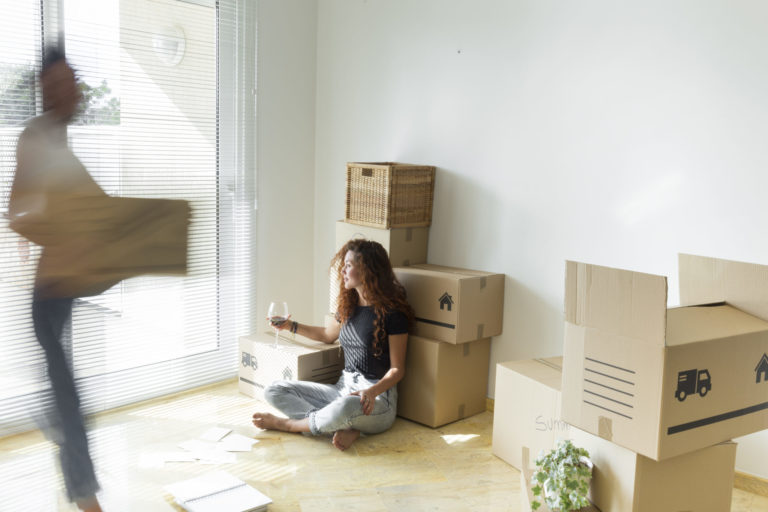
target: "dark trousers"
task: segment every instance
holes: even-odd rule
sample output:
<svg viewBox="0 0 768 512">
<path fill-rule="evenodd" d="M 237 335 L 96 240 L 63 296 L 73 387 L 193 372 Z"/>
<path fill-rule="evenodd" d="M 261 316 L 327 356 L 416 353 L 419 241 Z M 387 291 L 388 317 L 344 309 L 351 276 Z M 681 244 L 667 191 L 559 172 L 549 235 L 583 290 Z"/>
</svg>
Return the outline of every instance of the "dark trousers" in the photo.
<svg viewBox="0 0 768 512">
<path fill-rule="evenodd" d="M 53 395 L 53 404 L 47 412 L 53 429 L 57 431 L 56 441 L 59 447 L 60 463 L 70 501 L 76 501 L 94 496 L 99 489 L 88 447 L 88 441 L 72 370 L 62 345 L 64 331 L 71 318 L 73 299 L 69 298 L 40 300 L 34 297 L 32 311 L 34 327 L 37 338 L 45 353 L 49 378 Z"/>
</svg>

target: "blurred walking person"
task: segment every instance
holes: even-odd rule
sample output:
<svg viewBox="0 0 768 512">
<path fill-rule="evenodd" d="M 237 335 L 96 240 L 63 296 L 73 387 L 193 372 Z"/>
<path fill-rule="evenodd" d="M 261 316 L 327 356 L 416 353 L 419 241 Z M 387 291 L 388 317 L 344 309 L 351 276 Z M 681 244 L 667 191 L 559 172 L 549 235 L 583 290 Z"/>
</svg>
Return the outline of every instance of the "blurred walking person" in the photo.
<svg viewBox="0 0 768 512">
<path fill-rule="evenodd" d="M 45 54 L 40 78 L 44 113 L 28 121 L 17 143 L 17 166 L 9 204 L 10 226 L 24 236 L 43 246 L 35 282 L 32 311 L 35 334 L 45 353 L 48 375 L 52 389 L 54 402 L 51 410 L 46 411 L 58 445 L 60 462 L 68 496 L 82 511 L 99 512 L 101 508 L 96 496 L 99 487 L 89 449 L 87 436 L 71 365 L 62 345 L 63 337 L 70 323 L 74 297 L 62 296 L 52 292 L 46 279 L 41 278 L 42 270 L 53 261 L 53 246 L 47 247 L 45 237 L 51 233 L 41 226 L 51 226 L 49 205 L 60 196 L 106 196 L 67 145 L 66 127 L 75 115 L 81 100 L 81 95 L 74 72 L 61 51 L 50 47 Z"/>
</svg>

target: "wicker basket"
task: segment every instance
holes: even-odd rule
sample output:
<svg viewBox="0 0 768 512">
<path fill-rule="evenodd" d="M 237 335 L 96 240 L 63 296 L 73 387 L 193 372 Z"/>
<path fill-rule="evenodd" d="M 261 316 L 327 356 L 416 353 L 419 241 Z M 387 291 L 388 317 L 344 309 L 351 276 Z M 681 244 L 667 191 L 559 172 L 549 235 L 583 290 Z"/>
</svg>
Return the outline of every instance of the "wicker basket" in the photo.
<svg viewBox="0 0 768 512">
<path fill-rule="evenodd" d="M 346 209 L 345 219 L 353 223 L 382 228 L 427 226 L 431 225 L 435 172 L 435 167 L 385 162 L 381 163 L 347 163 Z"/>
</svg>

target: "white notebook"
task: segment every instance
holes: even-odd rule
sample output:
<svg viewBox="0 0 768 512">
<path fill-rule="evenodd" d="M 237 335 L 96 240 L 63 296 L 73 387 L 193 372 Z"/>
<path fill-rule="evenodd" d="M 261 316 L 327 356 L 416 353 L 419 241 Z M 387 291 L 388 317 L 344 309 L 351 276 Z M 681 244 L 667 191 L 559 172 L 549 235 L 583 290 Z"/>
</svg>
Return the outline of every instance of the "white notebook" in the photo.
<svg viewBox="0 0 768 512">
<path fill-rule="evenodd" d="M 241 480 L 224 471 L 217 471 L 191 479 L 166 486 L 166 490 L 172 494 L 179 505 L 189 512 L 256 512 L 265 511 L 268 504 L 272 503 L 271 499 Z"/>
</svg>

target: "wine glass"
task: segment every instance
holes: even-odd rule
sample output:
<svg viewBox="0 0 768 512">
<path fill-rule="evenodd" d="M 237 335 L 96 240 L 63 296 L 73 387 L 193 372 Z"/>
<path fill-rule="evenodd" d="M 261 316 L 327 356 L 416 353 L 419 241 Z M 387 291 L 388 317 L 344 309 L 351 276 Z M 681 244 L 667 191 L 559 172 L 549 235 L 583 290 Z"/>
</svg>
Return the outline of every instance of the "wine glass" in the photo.
<svg viewBox="0 0 768 512">
<path fill-rule="evenodd" d="M 279 341 L 279 329 L 276 328 L 287 321 L 289 314 L 287 302 L 271 302 L 269 306 L 267 318 L 275 331 L 275 346 L 277 346 Z"/>
</svg>

